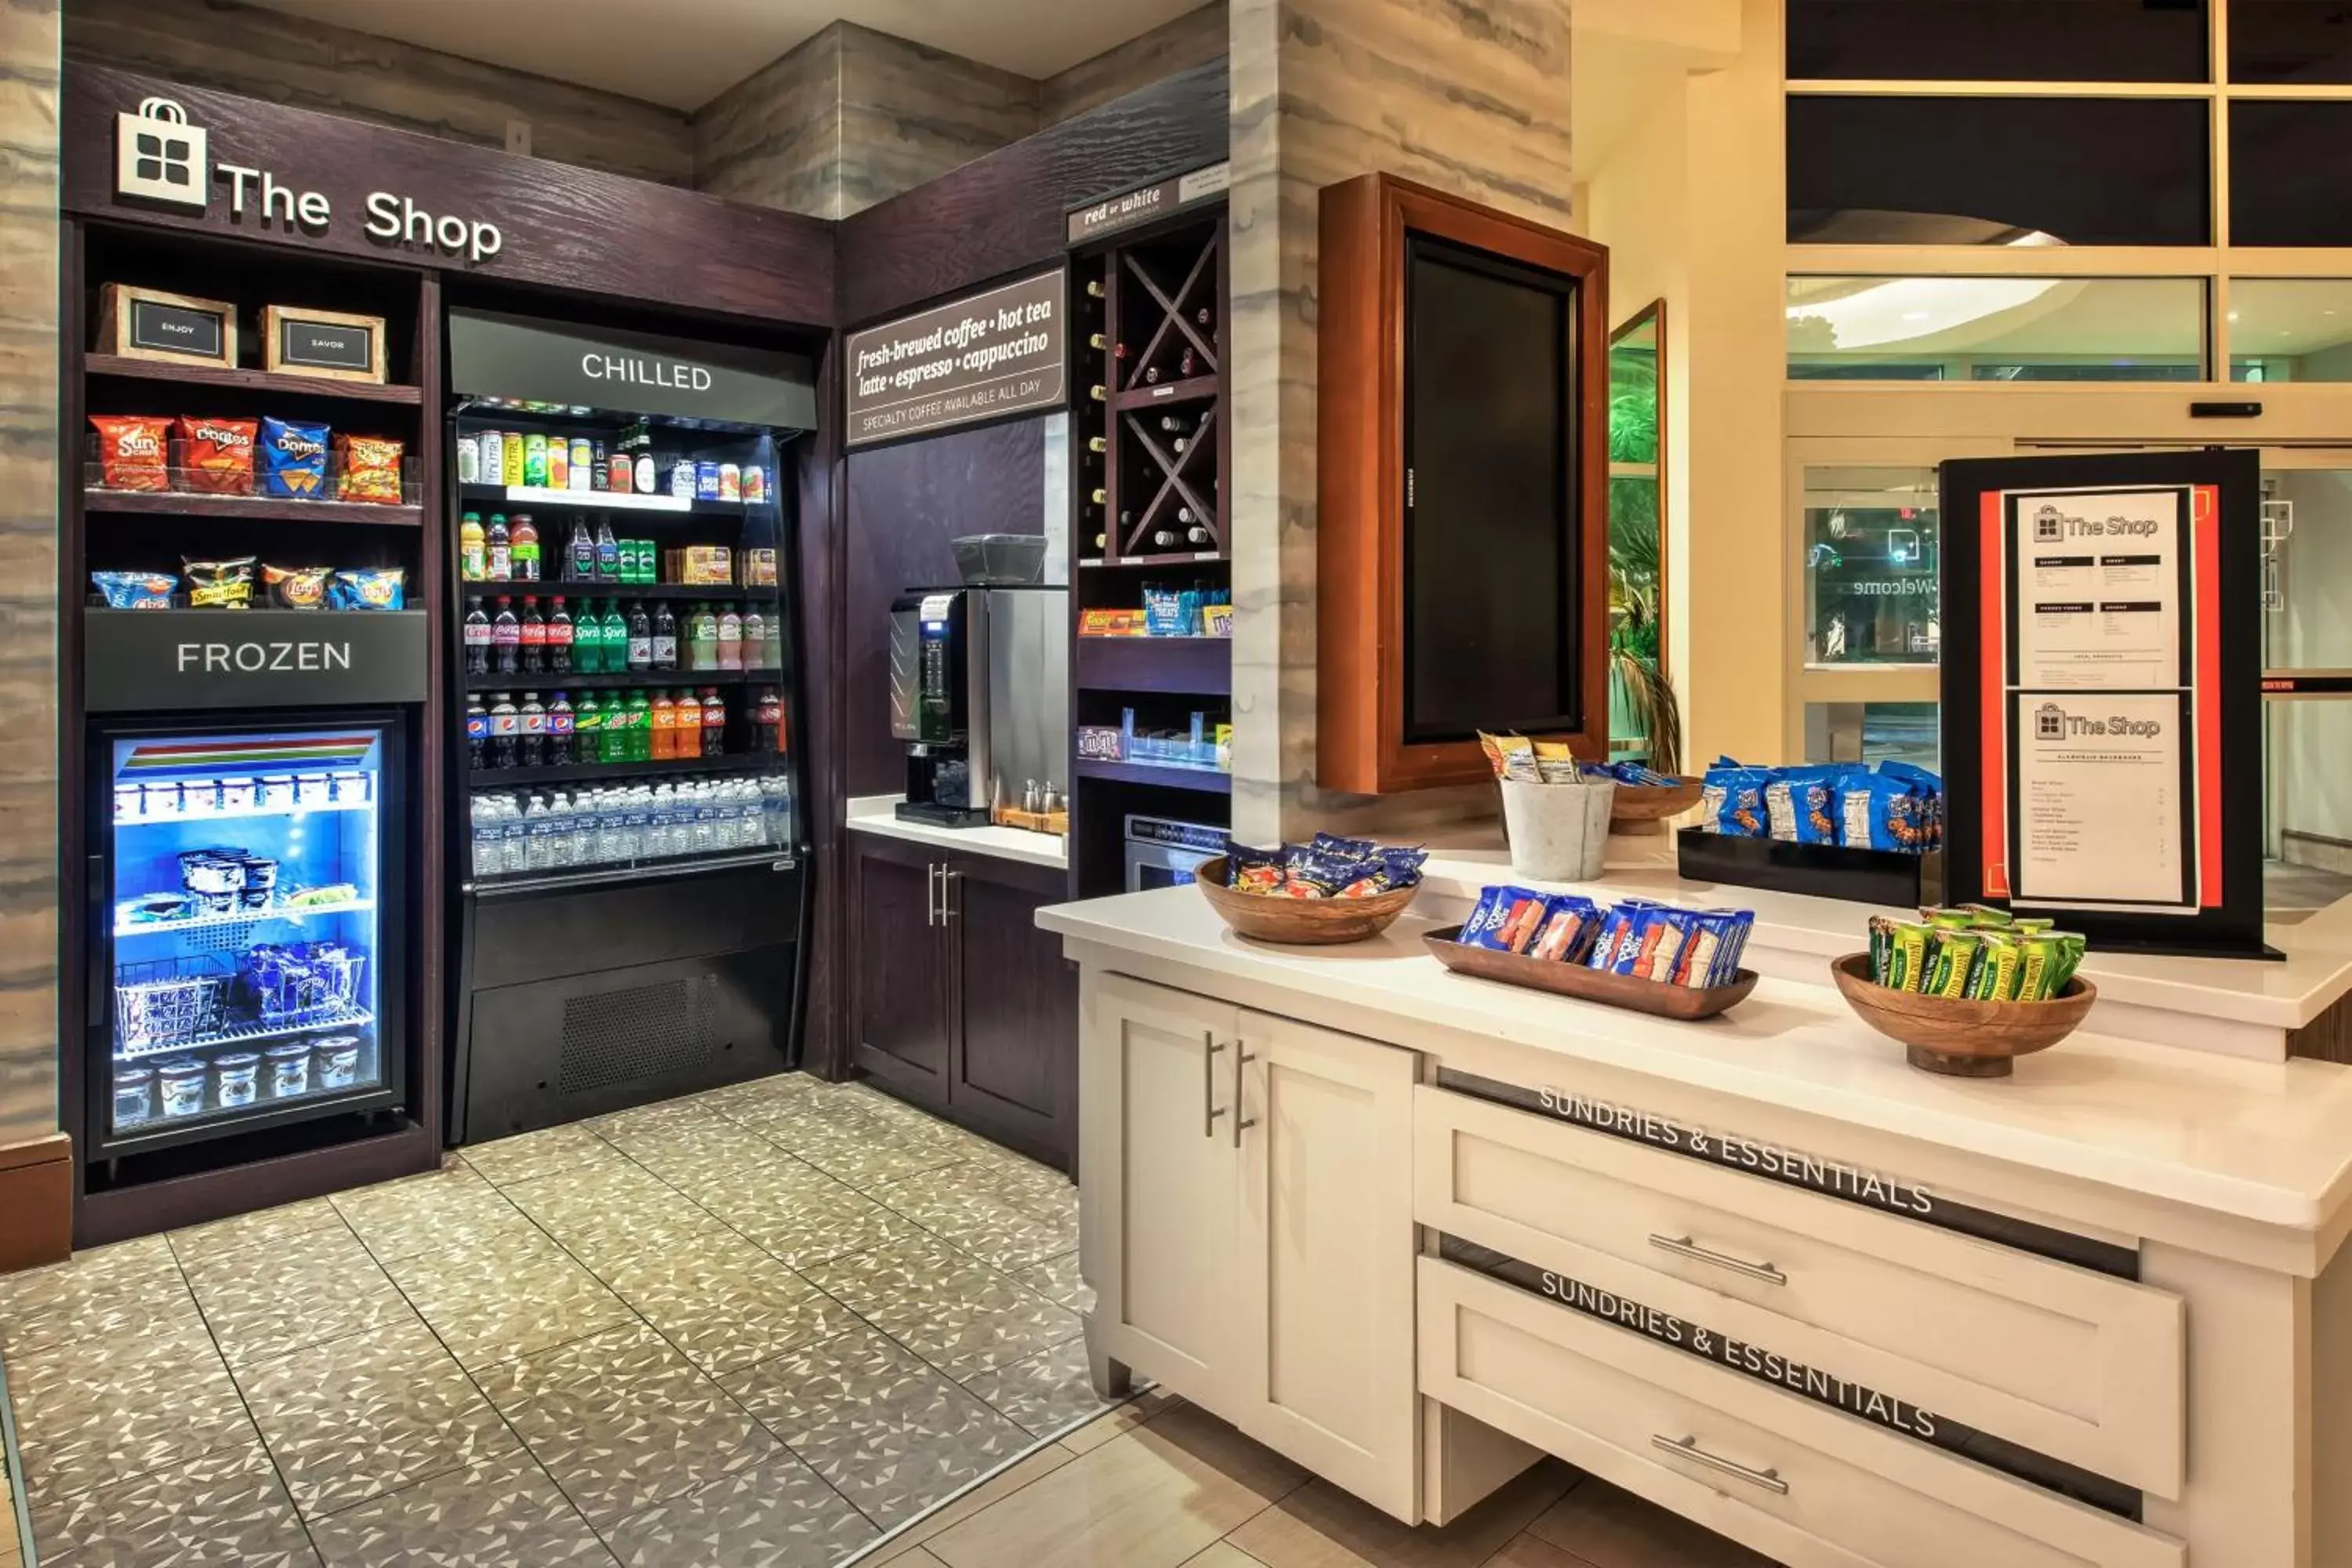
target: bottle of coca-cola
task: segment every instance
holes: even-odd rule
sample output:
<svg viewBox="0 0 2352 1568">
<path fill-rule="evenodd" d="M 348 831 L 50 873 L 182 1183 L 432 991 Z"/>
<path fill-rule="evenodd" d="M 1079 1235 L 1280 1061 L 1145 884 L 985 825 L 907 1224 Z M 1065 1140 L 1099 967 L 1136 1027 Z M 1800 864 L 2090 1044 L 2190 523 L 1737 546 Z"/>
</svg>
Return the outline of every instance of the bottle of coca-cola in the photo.
<svg viewBox="0 0 2352 1568">
<path fill-rule="evenodd" d="M 774 755 L 780 752 L 782 732 L 782 704 L 780 692 L 777 688 L 768 687 L 760 689 L 755 699 L 751 736 L 751 749 L 757 755 Z"/>
</svg>

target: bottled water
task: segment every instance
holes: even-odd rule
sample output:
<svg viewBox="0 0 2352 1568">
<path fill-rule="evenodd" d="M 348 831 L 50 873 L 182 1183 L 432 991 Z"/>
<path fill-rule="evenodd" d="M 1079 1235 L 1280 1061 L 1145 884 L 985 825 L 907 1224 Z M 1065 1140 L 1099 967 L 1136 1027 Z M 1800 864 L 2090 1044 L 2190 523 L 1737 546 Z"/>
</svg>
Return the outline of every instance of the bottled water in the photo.
<svg viewBox="0 0 2352 1568">
<path fill-rule="evenodd" d="M 524 814 L 525 832 L 526 869 L 542 874 L 553 867 L 553 826 L 546 799 L 535 794 L 530 796 Z"/>
</svg>

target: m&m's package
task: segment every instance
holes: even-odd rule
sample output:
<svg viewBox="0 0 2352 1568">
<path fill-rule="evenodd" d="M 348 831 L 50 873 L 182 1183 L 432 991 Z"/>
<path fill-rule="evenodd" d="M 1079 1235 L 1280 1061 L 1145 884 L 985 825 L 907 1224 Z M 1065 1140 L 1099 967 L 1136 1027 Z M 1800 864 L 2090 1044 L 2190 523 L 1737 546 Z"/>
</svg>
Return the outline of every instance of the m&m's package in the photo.
<svg viewBox="0 0 2352 1568">
<path fill-rule="evenodd" d="M 98 436 L 100 483 L 105 489 L 159 493 L 171 489 L 168 463 L 168 433 L 172 421 L 163 416 L 89 416 Z"/>
<path fill-rule="evenodd" d="M 320 499 L 325 492 L 330 430 L 324 422 L 286 421 L 265 416 L 260 422 L 258 442 L 262 494 L 290 499 Z"/>
<path fill-rule="evenodd" d="M 176 422 L 182 445 L 183 484 L 190 491 L 227 495 L 251 495 L 254 490 L 254 456 L 257 429 L 257 422 L 248 419 L 221 419 L 184 416 Z"/>
<path fill-rule="evenodd" d="M 337 434 L 333 442 L 340 476 L 339 499 L 348 501 L 398 505 L 403 500 L 401 466 L 404 445 L 398 439 Z"/>
</svg>

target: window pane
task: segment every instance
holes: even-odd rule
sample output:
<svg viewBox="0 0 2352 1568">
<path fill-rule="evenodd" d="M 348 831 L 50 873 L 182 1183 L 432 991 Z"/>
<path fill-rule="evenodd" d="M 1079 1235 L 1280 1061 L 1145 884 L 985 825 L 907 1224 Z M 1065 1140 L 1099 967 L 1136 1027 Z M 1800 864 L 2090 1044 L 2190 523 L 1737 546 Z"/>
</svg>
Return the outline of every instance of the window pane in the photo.
<svg viewBox="0 0 2352 1568">
<path fill-rule="evenodd" d="M 1847 79 L 2126 81 L 2202 81 L 2208 79 L 2206 23 L 2200 0 L 1790 0 L 1788 14 L 1788 74 L 1790 79 Z"/>
<path fill-rule="evenodd" d="M 2073 279 L 1999 277 L 1793 277 L 1789 279 L 1786 310 L 1790 375 L 1794 379 L 1977 380 L 2197 380 L 2202 375 L 2205 284 L 2199 279 Z"/>
<path fill-rule="evenodd" d="M 2229 331 L 2232 380 L 2246 382 L 2352 382 L 2352 279 L 2238 279 L 2231 281 Z"/>
<path fill-rule="evenodd" d="M 2343 0 L 2231 0 L 2229 6 L 2229 50 L 2231 80 L 2244 83 L 2352 83 L 2352 19 L 2348 19 Z"/>
<path fill-rule="evenodd" d="M 1809 665 L 1836 667 L 1861 664 L 1934 664 L 1939 647 L 1937 479 L 1932 468 L 1838 467 L 1806 469 L 1804 500 Z"/>
<path fill-rule="evenodd" d="M 2208 110 L 2202 100 L 2106 99 L 1887 98 L 1791 95 L 1788 100 L 1788 237 L 1791 243 L 2189 245 L 2209 240 Z"/>
<path fill-rule="evenodd" d="M 2231 244 L 2241 246 L 2352 246 L 2352 102 L 2241 100 L 2231 103 Z"/>
<path fill-rule="evenodd" d="M 1939 704 L 1933 702 L 1850 702 L 1806 704 L 1806 759 L 1807 763 L 1859 762 L 1874 764 L 1886 761 L 1903 762 L 1940 773 Z"/>
</svg>

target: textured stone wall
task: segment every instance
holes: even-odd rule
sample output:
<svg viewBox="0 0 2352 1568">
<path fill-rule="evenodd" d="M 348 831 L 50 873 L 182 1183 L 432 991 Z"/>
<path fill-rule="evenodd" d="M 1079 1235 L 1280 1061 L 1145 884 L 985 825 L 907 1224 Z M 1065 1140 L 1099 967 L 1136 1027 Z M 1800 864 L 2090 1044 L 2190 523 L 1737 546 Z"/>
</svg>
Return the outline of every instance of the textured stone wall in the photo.
<svg viewBox="0 0 2352 1568">
<path fill-rule="evenodd" d="M 1118 45 L 1042 81 L 1039 85 L 1039 128 L 1052 125 L 1162 79 L 1223 57 L 1226 53 L 1229 19 L 1226 0 L 1214 0 L 1127 43 Z"/>
<path fill-rule="evenodd" d="M 1489 0 L 1475 7 L 1443 0 L 1230 0 L 1229 54 L 1232 76 L 1231 309 L 1234 422 L 1232 493 L 1235 586 L 1234 828 L 1238 835 L 1265 842 L 1324 826 L 1402 834 L 1495 811 L 1490 786 L 1386 797 L 1336 796 L 1315 786 L 1317 610 L 1317 195 L 1323 186 L 1369 172 L 1391 172 L 1558 227 L 1570 226 L 1570 0 Z"/>
<path fill-rule="evenodd" d="M 697 111 L 692 122 L 694 184 L 706 194 L 814 216 L 838 217 L 841 138 L 840 88 L 842 28 L 835 25 L 814 36 L 722 93 Z"/>
<path fill-rule="evenodd" d="M 503 148 L 509 119 L 529 121 L 535 156 L 629 176 L 684 185 L 693 180 L 694 136 L 688 115 L 661 106 L 226 0 L 70 0 L 65 17 L 66 56 L 293 106 L 324 111 L 476 144 Z"/>
<path fill-rule="evenodd" d="M 0 1146 L 55 1132 L 58 1066 L 57 595 L 58 326 L 58 231 L 59 18 L 57 0 L 0 0 L 0 704 L 8 714 L 5 740 L 0 742 Z"/>
</svg>

